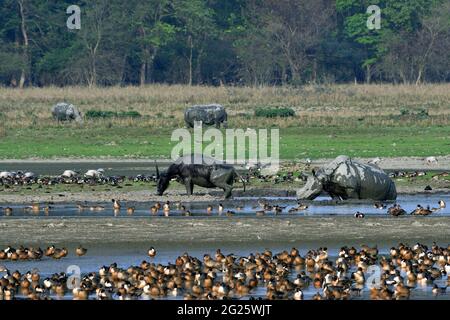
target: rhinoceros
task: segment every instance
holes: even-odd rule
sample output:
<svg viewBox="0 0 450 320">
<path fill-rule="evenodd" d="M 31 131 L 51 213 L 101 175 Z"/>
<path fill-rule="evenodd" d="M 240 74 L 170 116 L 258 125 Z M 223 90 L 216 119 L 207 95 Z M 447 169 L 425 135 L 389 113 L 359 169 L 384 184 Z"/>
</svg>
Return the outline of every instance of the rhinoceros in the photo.
<svg viewBox="0 0 450 320">
<path fill-rule="evenodd" d="M 338 156 L 337 158 L 322 167 L 309 176 L 304 187 L 297 191 L 297 198 L 303 199 L 313 200 L 323 192 L 326 193 L 334 199 L 338 199 L 342 200 L 349 199 L 395 200 L 397 196 L 395 183 L 391 179 L 384 171 L 377 167 L 361 163 L 352 159 L 347 156 Z"/>
<path fill-rule="evenodd" d="M 56 104 L 52 109 L 52 115 L 55 120 L 62 121 L 70 121 L 74 120 L 80 123 L 82 122 L 82 115 L 81 113 L 74 105 L 63 102 Z"/>
<path fill-rule="evenodd" d="M 227 125 L 227 114 L 224 107 L 218 104 L 212 104 L 208 105 L 195 105 L 186 109 L 184 115 L 184 119 L 188 127 L 193 128 L 196 121 L 201 121 L 203 125 L 215 125 L 218 129 L 222 123 L 225 128 Z"/>
</svg>

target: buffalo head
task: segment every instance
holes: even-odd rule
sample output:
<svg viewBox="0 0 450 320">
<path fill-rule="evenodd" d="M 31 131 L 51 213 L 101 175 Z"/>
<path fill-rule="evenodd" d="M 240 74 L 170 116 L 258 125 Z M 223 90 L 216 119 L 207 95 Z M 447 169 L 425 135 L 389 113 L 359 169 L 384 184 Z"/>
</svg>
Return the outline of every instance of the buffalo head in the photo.
<svg viewBox="0 0 450 320">
<path fill-rule="evenodd" d="M 159 170 L 157 163 L 156 165 L 157 184 L 157 193 L 159 196 L 163 195 L 164 191 L 168 188 L 170 180 L 170 178 L 168 174 L 166 173 L 160 173 Z"/>
</svg>

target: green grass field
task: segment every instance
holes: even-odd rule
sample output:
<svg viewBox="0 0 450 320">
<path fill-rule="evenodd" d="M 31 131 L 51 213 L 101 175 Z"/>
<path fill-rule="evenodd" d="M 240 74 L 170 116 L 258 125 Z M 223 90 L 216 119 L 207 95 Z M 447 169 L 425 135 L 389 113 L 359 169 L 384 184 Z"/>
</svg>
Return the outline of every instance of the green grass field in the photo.
<svg viewBox="0 0 450 320">
<path fill-rule="evenodd" d="M 310 86 L 299 88 L 282 87 L 248 88 L 165 86 L 155 86 L 140 88 L 36 88 L 21 90 L 0 88 L 0 159 L 11 159 L 71 157 L 156 158 L 169 158 L 172 148 L 177 143 L 170 141 L 172 131 L 183 126 L 183 111 L 185 107 L 198 103 L 220 102 L 228 109 L 230 128 L 280 128 L 280 158 L 285 160 L 307 158 L 329 158 L 342 154 L 361 157 L 379 157 L 450 155 L 450 85 L 407 86 L 371 85 Z M 89 119 L 81 126 L 73 124 L 59 124 L 51 119 L 50 108 L 57 101 L 68 101 L 78 106 L 84 114 L 91 109 L 114 112 L 135 111 L 140 113 L 143 117 L 129 118 Z M 295 110 L 295 117 L 270 119 L 254 117 L 254 111 L 261 106 L 266 107 L 285 106 Z"/>
<path fill-rule="evenodd" d="M 331 158 L 341 154 L 362 157 L 376 157 L 447 155 L 450 151 L 450 126 L 429 128 L 423 127 L 364 127 L 346 128 L 334 127 L 286 128 L 280 130 L 280 159 Z M 19 159 L 28 158 L 83 157 L 169 158 L 172 148 L 177 142 L 170 142 L 171 129 L 160 129 L 156 130 L 143 128 L 124 127 L 110 128 L 68 128 L 61 127 L 42 129 L 19 129 L 0 140 L 0 158 Z"/>
</svg>

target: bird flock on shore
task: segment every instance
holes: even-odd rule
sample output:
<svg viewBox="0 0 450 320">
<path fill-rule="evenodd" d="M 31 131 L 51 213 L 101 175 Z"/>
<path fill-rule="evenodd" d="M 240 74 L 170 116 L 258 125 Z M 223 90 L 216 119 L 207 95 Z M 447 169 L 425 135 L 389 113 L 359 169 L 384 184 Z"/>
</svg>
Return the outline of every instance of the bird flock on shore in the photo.
<svg viewBox="0 0 450 320">
<path fill-rule="evenodd" d="M 204 254 L 202 259 L 184 253 L 172 262 L 166 264 L 156 263 L 157 250 L 152 246 L 147 252 L 150 261 L 143 260 L 139 265 L 122 267 L 115 263 L 100 267 L 97 271 L 82 274 L 77 285 L 75 279 L 63 272 L 53 274 L 45 277 L 36 271 L 30 271 L 23 274 L 18 271 L 11 271 L 4 267 L 0 267 L 0 299 L 46 299 L 68 297 L 79 300 L 92 299 L 156 299 L 182 297 L 187 300 L 196 299 L 214 300 L 219 299 L 283 299 L 304 300 L 306 290 L 314 300 L 333 300 L 361 298 L 363 294 L 374 300 L 409 299 L 416 288 L 431 286 L 433 296 L 447 295 L 447 287 L 450 283 L 450 245 L 442 247 L 433 242 L 431 247 L 418 243 L 412 246 L 401 243 L 389 249 L 389 254 L 380 254 L 378 248 L 364 245 L 359 248 L 345 246 L 339 249 L 337 256 L 332 257 L 325 247 L 309 250 L 302 256 L 297 248 L 274 253 L 269 249 L 244 256 L 223 253 L 218 248 L 214 255 Z M 45 256 L 57 248 L 50 247 L 42 252 Z M 374 267 L 379 269 L 378 277 L 372 277 Z M 77 255 L 81 256 L 86 254 L 86 248 L 79 252 L 77 248 Z M 12 248 L 8 247 L 5 254 L 11 254 Z"/>
</svg>

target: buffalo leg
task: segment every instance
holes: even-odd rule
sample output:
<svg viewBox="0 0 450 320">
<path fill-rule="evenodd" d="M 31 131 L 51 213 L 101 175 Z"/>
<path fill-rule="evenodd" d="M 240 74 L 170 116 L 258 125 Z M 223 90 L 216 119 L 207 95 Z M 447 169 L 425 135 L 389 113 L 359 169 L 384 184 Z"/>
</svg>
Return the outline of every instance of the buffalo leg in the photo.
<svg viewBox="0 0 450 320">
<path fill-rule="evenodd" d="M 225 199 L 226 199 L 230 198 L 232 194 L 233 186 L 228 184 L 224 182 L 225 183 L 216 183 L 216 186 L 223 189 L 224 191 L 224 195 Z"/>
<path fill-rule="evenodd" d="M 188 195 L 192 195 L 193 193 L 193 187 L 194 185 L 191 179 L 185 179 L 184 181 L 186 189 L 186 191 Z"/>
</svg>

